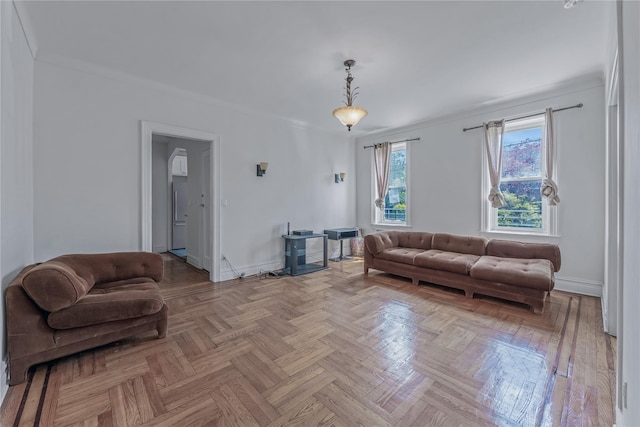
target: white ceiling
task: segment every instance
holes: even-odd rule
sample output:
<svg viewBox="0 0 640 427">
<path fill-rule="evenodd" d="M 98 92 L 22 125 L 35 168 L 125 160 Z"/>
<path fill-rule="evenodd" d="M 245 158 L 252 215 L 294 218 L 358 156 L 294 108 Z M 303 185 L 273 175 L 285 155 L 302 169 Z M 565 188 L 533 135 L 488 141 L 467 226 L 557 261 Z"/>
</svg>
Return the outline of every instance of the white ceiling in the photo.
<svg viewBox="0 0 640 427">
<path fill-rule="evenodd" d="M 355 134 L 396 127 L 501 100 L 527 95 L 568 81 L 604 73 L 610 3 L 590 0 L 564 10 L 562 1 L 513 1 L 353 1 L 301 2 L 139 1 L 21 1 L 18 8 L 37 48 L 36 58 L 52 55 L 84 61 L 210 97 L 226 102 L 332 131 L 347 131 L 330 113 L 344 102 L 344 59 L 353 58 L 358 62 L 352 71 L 361 94 L 354 103 L 369 110 L 369 115 L 351 132 Z"/>
</svg>

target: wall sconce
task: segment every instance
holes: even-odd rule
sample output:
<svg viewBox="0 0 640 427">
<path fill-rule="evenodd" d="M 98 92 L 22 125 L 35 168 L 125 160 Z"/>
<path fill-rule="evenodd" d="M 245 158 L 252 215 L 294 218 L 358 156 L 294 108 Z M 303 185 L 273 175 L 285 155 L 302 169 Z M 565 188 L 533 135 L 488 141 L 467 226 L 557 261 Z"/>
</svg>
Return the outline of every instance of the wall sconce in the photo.
<svg viewBox="0 0 640 427">
<path fill-rule="evenodd" d="M 343 182 L 346 175 L 346 173 L 342 172 L 335 174 L 335 183 L 338 183 Z"/>
<path fill-rule="evenodd" d="M 262 176 L 266 173 L 268 166 L 268 162 L 259 162 L 261 163 L 257 164 L 257 176 L 261 177 Z"/>
</svg>

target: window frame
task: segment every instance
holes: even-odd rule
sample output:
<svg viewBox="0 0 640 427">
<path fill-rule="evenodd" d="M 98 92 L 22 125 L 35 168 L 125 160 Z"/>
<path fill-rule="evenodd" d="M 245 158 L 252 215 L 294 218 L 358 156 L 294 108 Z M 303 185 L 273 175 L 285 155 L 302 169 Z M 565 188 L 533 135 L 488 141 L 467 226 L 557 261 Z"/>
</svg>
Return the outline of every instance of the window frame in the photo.
<svg viewBox="0 0 640 427">
<path fill-rule="evenodd" d="M 482 156 L 482 228 L 484 233 L 496 233 L 522 235 L 543 236 L 557 236 L 557 206 L 553 208 L 550 207 L 546 198 L 542 197 L 542 227 L 539 229 L 503 226 L 498 225 L 498 208 L 493 208 L 487 198 L 491 185 L 488 171 L 486 149 L 483 143 Z M 532 118 L 514 120 L 505 124 L 504 134 L 535 128 L 542 128 L 542 135 L 540 161 L 540 177 L 513 178 L 505 180 L 501 179 L 501 183 L 523 181 L 534 179 L 544 180 L 544 174 L 546 162 L 546 146 L 547 142 L 546 129 L 546 121 L 544 115 L 540 115 Z"/>
<path fill-rule="evenodd" d="M 392 144 L 392 151 L 401 151 L 403 146 L 406 153 L 406 156 L 405 189 L 406 187 L 405 202 L 406 207 L 405 216 L 405 221 L 396 221 L 384 220 L 384 213 L 375 206 L 374 202 L 377 197 L 377 181 L 375 171 L 373 149 L 371 156 L 371 174 L 372 178 L 371 195 L 372 217 L 371 222 L 373 226 L 392 227 L 410 227 L 410 208 L 411 204 L 410 199 L 412 193 L 410 187 L 410 151 L 411 153 L 410 146 L 407 142 L 397 142 Z"/>
</svg>

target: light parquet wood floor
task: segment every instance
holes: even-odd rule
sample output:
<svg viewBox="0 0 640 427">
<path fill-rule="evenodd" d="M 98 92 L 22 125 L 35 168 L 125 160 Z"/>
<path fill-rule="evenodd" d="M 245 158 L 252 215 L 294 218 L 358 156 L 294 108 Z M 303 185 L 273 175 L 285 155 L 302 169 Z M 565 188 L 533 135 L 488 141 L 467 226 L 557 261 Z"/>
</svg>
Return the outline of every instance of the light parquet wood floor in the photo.
<svg viewBox="0 0 640 427">
<path fill-rule="evenodd" d="M 504 426 L 613 425 L 615 339 L 602 333 L 600 299 L 553 291 L 544 316 L 535 315 L 523 306 L 487 298 L 468 299 L 457 292 L 428 285 L 414 286 L 411 281 L 374 271 L 365 279 L 361 260 L 330 264 L 330 269 L 300 277 L 248 278 L 213 285 L 203 274 L 167 255 L 165 280 L 160 284 L 170 312 L 168 337 L 160 340 L 151 333 L 36 367 L 30 382 L 11 387 L 2 407 L 2 425 L 116 426 L 257 425 L 414 426 L 499 425 Z"/>
</svg>

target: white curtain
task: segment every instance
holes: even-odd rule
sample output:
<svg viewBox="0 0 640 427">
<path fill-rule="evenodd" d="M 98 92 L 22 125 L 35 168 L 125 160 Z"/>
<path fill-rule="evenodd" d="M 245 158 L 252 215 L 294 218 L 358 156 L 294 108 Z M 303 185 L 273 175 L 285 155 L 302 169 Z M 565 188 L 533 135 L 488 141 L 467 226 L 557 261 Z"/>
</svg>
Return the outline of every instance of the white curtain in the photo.
<svg viewBox="0 0 640 427">
<path fill-rule="evenodd" d="M 374 159 L 377 187 L 377 197 L 375 201 L 375 204 L 379 209 L 384 210 L 385 206 L 385 197 L 388 190 L 390 173 L 390 165 L 392 146 L 388 141 L 383 143 L 374 145 Z"/>
<path fill-rule="evenodd" d="M 555 206 L 560 203 L 560 199 L 558 195 L 558 187 L 553 178 L 555 168 L 553 124 L 553 112 L 552 108 L 547 108 L 545 112 L 545 120 L 546 124 L 545 135 L 546 146 L 545 148 L 546 158 L 544 174 L 544 179 L 541 188 L 541 195 L 547 199 L 550 206 Z"/>
<path fill-rule="evenodd" d="M 500 184 L 502 160 L 503 137 L 505 120 L 484 123 L 485 144 L 491 188 L 488 198 L 493 208 L 503 207 L 506 203 L 500 189 Z"/>
</svg>

